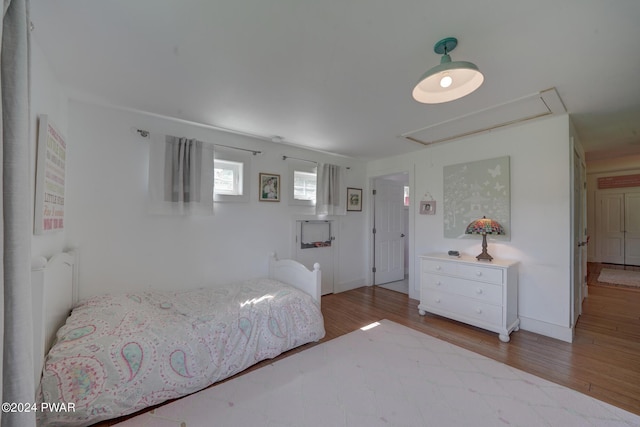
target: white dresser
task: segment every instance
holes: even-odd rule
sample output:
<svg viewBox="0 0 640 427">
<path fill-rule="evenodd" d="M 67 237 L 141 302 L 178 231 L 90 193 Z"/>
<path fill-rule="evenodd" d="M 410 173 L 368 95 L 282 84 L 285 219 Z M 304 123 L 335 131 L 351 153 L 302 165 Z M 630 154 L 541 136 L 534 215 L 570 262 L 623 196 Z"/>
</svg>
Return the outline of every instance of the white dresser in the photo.
<svg viewBox="0 0 640 427">
<path fill-rule="evenodd" d="M 424 315 L 428 312 L 446 317 L 498 333 L 501 341 L 508 342 L 510 332 L 519 330 L 518 305 L 518 284 L 517 261 L 492 260 L 492 262 L 478 261 L 473 257 L 463 255 L 459 258 L 449 256 L 445 254 L 432 254 L 420 256 L 420 295 L 419 314 Z"/>
</svg>

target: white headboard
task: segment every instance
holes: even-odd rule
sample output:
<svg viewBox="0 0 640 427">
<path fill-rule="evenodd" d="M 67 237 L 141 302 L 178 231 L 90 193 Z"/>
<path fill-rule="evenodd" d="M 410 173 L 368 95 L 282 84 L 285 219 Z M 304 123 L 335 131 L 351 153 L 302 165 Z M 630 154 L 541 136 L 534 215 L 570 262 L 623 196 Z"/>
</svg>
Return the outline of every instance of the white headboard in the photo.
<svg viewBox="0 0 640 427">
<path fill-rule="evenodd" d="M 34 372 L 36 385 L 39 383 L 45 356 L 52 344 L 57 331 L 64 323 L 77 299 L 78 292 L 77 285 L 77 250 L 72 250 L 56 254 L 48 260 L 43 257 L 35 258 L 32 262 L 31 276 L 32 290 L 32 304 L 34 351 Z"/>
<path fill-rule="evenodd" d="M 321 273 L 319 263 L 315 263 L 313 271 L 308 270 L 304 265 L 294 260 L 289 259 L 279 260 L 273 251 L 269 257 L 269 278 L 274 279 L 298 288 L 312 296 L 317 302 L 319 306 L 321 302 Z"/>
</svg>

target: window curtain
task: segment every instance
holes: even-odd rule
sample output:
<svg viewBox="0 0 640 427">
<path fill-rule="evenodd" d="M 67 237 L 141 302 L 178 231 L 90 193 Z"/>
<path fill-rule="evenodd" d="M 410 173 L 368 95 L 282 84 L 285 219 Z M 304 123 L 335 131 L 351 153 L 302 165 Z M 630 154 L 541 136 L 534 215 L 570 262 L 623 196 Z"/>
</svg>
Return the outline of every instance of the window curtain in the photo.
<svg viewBox="0 0 640 427">
<path fill-rule="evenodd" d="M 319 164 L 318 169 L 316 205 L 316 214 L 321 215 L 346 215 L 346 172 L 344 167 L 330 164 Z"/>
<path fill-rule="evenodd" d="M 152 136 L 150 150 L 149 178 L 150 212 L 156 214 L 179 215 L 213 215 L 214 156 L 213 145 L 193 139 L 182 138 L 168 135 Z"/>
<path fill-rule="evenodd" d="M 4 314 L 0 318 L 2 341 L 0 356 L 2 363 L 2 402 L 34 402 L 35 390 L 33 371 L 33 340 L 30 279 L 31 239 L 33 215 L 31 204 L 33 197 L 30 184 L 29 91 L 29 0 L 4 0 L 1 29 L 0 76 L 2 120 L 1 142 L 2 146 L 2 178 L 3 194 L 0 208 L 3 222 L 1 231 L 3 239 L 2 254 L 2 292 L 0 296 Z M 0 413 L 0 423 L 2 427 L 26 427 L 35 426 L 35 412 L 12 413 Z"/>
</svg>

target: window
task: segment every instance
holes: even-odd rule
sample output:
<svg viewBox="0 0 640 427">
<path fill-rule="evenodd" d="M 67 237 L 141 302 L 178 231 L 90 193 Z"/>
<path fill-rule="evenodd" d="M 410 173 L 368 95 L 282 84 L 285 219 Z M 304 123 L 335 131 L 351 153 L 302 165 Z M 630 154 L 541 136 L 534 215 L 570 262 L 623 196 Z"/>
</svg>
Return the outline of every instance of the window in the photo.
<svg viewBox="0 0 640 427">
<path fill-rule="evenodd" d="M 288 201 L 289 205 L 308 206 L 315 206 L 316 202 L 317 167 L 316 163 L 298 161 L 292 160 L 289 166 L 289 184 L 287 184 L 288 190 Z"/>
<path fill-rule="evenodd" d="M 243 163 L 239 162 L 224 160 L 214 160 L 214 194 L 239 196 L 243 194 Z"/>
<path fill-rule="evenodd" d="M 294 170 L 294 200 L 312 201 L 315 205 L 316 197 L 316 186 L 317 176 L 315 172 L 305 172 L 297 170 Z"/>
<path fill-rule="evenodd" d="M 214 156 L 214 188 L 213 197 L 215 202 L 249 202 L 249 177 L 251 161 L 250 155 L 229 150 L 221 149 L 216 149 Z"/>
</svg>

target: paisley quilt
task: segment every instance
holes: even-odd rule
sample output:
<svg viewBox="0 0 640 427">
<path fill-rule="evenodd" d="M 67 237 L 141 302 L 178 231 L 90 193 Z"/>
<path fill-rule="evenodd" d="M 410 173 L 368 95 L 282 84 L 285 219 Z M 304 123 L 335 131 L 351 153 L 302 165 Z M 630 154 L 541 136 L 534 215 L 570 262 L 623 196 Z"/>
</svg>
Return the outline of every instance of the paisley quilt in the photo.
<svg viewBox="0 0 640 427">
<path fill-rule="evenodd" d="M 82 426 L 132 413 L 147 407 L 194 392 L 237 373 L 262 360 L 274 357 L 292 348 L 321 339 L 325 333 L 323 319 L 319 306 L 309 295 L 295 288 L 270 279 L 256 279 L 220 288 L 208 288 L 176 292 L 145 292 L 93 297 L 77 305 L 63 327 L 58 331 L 55 343 L 46 358 L 38 394 L 39 403 L 66 404 L 66 411 L 39 411 L 38 426 Z"/>
</svg>

